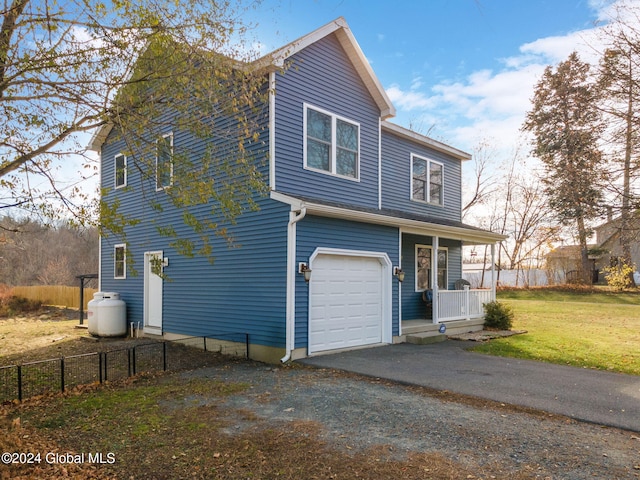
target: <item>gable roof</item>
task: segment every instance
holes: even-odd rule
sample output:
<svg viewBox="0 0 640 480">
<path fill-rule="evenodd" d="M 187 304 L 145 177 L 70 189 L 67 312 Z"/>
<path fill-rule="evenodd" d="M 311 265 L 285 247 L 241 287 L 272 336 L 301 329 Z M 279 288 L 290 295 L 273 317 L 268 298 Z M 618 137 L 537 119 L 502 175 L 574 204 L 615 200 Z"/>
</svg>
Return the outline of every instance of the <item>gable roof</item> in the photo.
<svg viewBox="0 0 640 480">
<path fill-rule="evenodd" d="M 375 74 L 344 18 L 340 17 L 314 31 L 244 66 L 251 69 L 272 68 L 284 68 L 287 59 L 298 52 L 330 35 L 334 34 L 372 97 L 380 110 L 382 119 L 386 119 L 395 116 L 395 108 Z M 95 132 L 89 142 L 88 148 L 98 152 L 113 127 L 113 123 L 106 123 Z"/>
<path fill-rule="evenodd" d="M 284 68 L 287 59 L 310 45 L 315 43 L 332 34 L 335 35 L 381 112 L 381 117 L 385 119 L 395 116 L 396 110 L 374 72 L 344 18 L 339 17 L 314 31 L 272 52 L 257 60 L 254 64 L 259 67 L 272 66 L 276 68 Z"/>
</svg>

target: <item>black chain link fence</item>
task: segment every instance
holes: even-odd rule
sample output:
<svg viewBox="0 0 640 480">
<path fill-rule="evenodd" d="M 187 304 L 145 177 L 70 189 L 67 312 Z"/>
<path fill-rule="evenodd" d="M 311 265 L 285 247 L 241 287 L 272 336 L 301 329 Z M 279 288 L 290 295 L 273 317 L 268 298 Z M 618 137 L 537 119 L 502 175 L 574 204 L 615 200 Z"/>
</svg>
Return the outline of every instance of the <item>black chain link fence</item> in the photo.
<svg viewBox="0 0 640 480">
<path fill-rule="evenodd" d="M 154 341 L 140 344 L 127 348 L 69 356 L 0 367 L 0 404 L 54 392 L 61 392 L 77 386 L 124 379 L 144 372 L 173 371 L 203 367 L 220 360 L 220 354 L 248 358 L 249 354 L 248 334 L 228 334 L 223 337 L 190 337 L 177 340 Z"/>
</svg>

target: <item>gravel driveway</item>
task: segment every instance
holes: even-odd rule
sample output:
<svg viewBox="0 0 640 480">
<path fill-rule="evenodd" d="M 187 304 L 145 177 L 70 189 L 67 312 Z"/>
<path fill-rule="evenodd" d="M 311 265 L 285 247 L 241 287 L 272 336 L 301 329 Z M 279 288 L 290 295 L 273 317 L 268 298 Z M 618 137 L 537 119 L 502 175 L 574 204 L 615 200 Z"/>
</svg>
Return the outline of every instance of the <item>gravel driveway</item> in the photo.
<svg viewBox="0 0 640 480">
<path fill-rule="evenodd" d="M 356 451 L 383 445 L 401 457 L 413 452 L 437 452 L 478 472 L 476 478 L 498 478 L 490 472 L 525 472 L 529 478 L 569 479 L 640 479 L 640 434 L 579 422 L 561 416 L 520 409 L 493 402 L 477 400 L 418 387 L 410 387 L 332 370 L 301 367 L 273 367 L 245 362 L 219 367 L 212 367 L 179 374 L 250 384 L 250 391 L 224 398 L 224 407 L 249 411 L 286 432 L 288 422 L 299 420 L 318 422 L 322 427 L 324 440 L 338 449 Z M 251 424 L 239 420 L 229 431 L 242 431 Z"/>
</svg>

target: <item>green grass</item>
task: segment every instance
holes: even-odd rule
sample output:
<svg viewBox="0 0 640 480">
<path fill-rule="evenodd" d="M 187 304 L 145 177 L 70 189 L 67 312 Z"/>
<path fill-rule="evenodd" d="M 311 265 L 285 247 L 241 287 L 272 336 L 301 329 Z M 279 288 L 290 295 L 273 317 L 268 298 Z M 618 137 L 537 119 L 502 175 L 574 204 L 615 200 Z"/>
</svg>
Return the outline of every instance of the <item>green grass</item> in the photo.
<svg viewBox="0 0 640 480">
<path fill-rule="evenodd" d="M 88 392 L 83 395 L 64 397 L 57 397 L 51 400 L 50 408 L 34 417 L 27 413 L 23 416 L 38 428 L 53 430 L 71 430 L 94 437 L 96 447 L 105 451 L 121 451 L 139 438 L 151 435 L 158 435 L 167 430 L 168 413 L 185 408 L 197 408 L 201 399 L 218 398 L 246 391 L 250 386 L 245 383 L 194 378 L 175 385 L 169 377 L 161 378 L 156 381 L 151 377 L 134 379 L 128 388 L 103 388 Z M 200 430 L 189 423 L 188 428 L 195 430 Z"/>
<path fill-rule="evenodd" d="M 640 292 L 615 292 L 606 288 L 597 288 L 593 290 L 577 291 L 559 290 L 540 288 L 535 288 L 531 289 L 514 289 L 498 291 L 498 300 L 535 300 L 547 302 L 561 302 L 600 303 L 620 305 L 636 305 L 640 306 Z"/>
<path fill-rule="evenodd" d="M 640 375 L 640 295 L 629 293 L 614 294 L 609 292 L 581 293 L 536 290 L 503 292 L 499 294 L 498 300 L 510 305 L 515 312 L 513 330 L 527 330 L 527 334 L 494 340 L 472 349 L 477 352 L 501 356 L 520 358 Z"/>
</svg>

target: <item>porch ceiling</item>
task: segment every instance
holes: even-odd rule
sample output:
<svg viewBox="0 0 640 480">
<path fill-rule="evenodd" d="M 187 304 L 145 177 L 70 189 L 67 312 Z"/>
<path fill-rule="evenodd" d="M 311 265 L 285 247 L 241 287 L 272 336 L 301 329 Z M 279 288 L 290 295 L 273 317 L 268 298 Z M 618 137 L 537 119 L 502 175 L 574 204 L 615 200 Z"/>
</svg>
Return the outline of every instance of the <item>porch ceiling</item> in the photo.
<svg viewBox="0 0 640 480">
<path fill-rule="evenodd" d="M 462 241 L 471 245 L 492 244 L 504 240 L 507 236 L 484 230 L 463 223 L 387 209 L 370 209 L 350 206 L 308 198 L 285 195 L 277 192 L 271 192 L 271 198 L 289 204 L 293 210 L 300 210 L 305 207 L 308 214 L 330 217 L 375 224 L 397 227 L 404 233 L 409 233 L 428 236 L 435 236 Z"/>
</svg>

